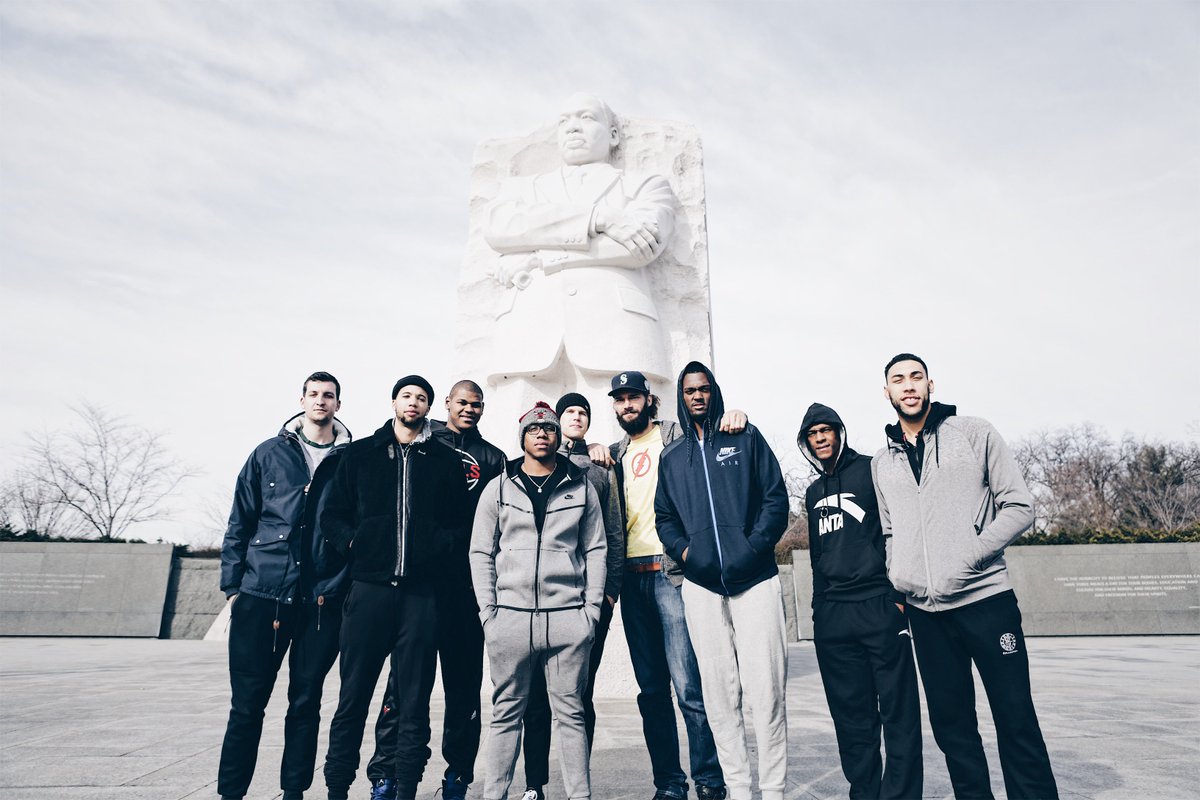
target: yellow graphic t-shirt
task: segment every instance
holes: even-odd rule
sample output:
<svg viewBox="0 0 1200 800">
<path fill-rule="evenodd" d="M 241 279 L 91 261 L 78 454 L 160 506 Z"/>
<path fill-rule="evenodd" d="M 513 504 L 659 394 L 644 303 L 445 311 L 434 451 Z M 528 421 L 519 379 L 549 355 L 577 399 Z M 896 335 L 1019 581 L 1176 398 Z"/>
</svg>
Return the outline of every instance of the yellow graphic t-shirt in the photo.
<svg viewBox="0 0 1200 800">
<path fill-rule="evenodd" d="M 637 438 L 632 439 L 622 459 L 623 480 L 626 504 L 627 524 L 626 558 L 663 554 L 663 546 L 656 533 L 654 503 L 657 485 L 658 467 L 664 445 L 659 425 L 652 424 L 649 431 Z"/>
</svg>

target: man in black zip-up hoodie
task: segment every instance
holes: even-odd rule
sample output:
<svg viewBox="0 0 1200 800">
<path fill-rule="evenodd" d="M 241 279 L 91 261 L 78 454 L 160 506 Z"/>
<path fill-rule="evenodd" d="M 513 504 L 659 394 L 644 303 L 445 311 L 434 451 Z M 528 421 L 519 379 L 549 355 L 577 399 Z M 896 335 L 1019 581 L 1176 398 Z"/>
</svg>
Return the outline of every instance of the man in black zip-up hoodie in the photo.
<svg viewBox="0 0 1200 800">
<path fill-rule="evenodd" d="M 367 711 L 384 661 L 390 654 L 396 701 L 395 777 L 398 800 L 412 800 L 430 754 L 429 700 L 436 667 L 437 584 L 443 579 L 454 553 L 461 551 L 469 529 L 467 488 L 458 456 L 432 439 L 427 415 L 434 391 L 426 379 L 413 374 L 398 380 L 392 390 L 395 416 L 368 438 L 348 447 L 326 498 L 320 518 L 326 537 L 335 548 L 351 556 L 353 582 L 344 608 L 340 663 L 341 691 L 338 708 L 331 725 L 324 773 L 330 800 L 345 798 L 356 773 Z"/>
<path fill-rule="evenodd" d="M 280 779 L 285 798 L 297 800 L 313 781 L 323 683 L 337 656 L 342 597 L 349 572 L 345 559 L 326 544 L 316 527 L 317 509 L 351 434 L 334 416 L 340 405 L 340 383 L 327 372 L 315 372 L 302 385 L 301 412 L 284 423 L 278 435 L 262 443 L 251 453 L 238 477 L 221 556 L 221 587 L 231 603 L 228 642 L 231 691 L 231 708 L 220 758 L 217 792 L 224 798 L 242 798 L 250 786 L 256 763 L 264 713 L 285 654 L 290 652 L 288 706 Z"/>
<path fill-rule="evenodd" d="M 786 782 L 787 734 L 785 691 L 787 656 L 784 612 L 774 550 L 788 523 L 788 497 L 779 464 L 760 432 L 751 424 L 740 434 L 721 433 L 718 424 L 724 409 L 721 392 L 709 368 L 693 361 L 682 370 L 678 384 L 679 416 L 686 421 L 683 438 L 671 444 L 662 455 L 654 507 L 657 533 L 667 553 L 684 567 L 682 594 L 687 626 L 699 663 L 702 694 L 731 800 L 750 800 L 751 776 L 741 703 L 743 688 L 753 713 L 759 756 L 759 786 L 763 800 L 782 800 Z"/>
<path fill-rule="evenodd" d="M 441 753 L 447 764 L 442 787 L 444 800 L 462 800 L 474 778 L 474 767 L 480 743 L 484 639 L 471 582 L 467 551 L 465 545 L 448 560 L 439 584 L 437 645 L 445 704 Z M 460 457 L 468 491 L 467 519 L 472 519 L 483 487 L 503 471 L 506 460 L 503 451 L 483 438 L 477 426 L 484 410 L 483 390 L 476 382 L 464 379 L 453 385 L 446 399 L 447 421 L 430 420 L 433 440 L 452 449 Z M 365 771 L 375 790 L 372 800 L 395 800 L 394 760 L 395 732 L 398 719 L 392 679 L 390 675 L 375 728 L 376 749 Z"/>
<path fill-rule="evenodd" d="M 885 548 L 869 459 L 848 447 L 844 424 L 834 409 L 814 402 L 805 414 L 796 443 L 820 476 L 807 489 L 805 498 L 813 579 L 814 644 L 830 713 L 834 721 L 843 773 L 850 783 L 849 798 L 921 798 L 923 775 L 919 698 L 909 630 L 903 611 L 904 596 L 894 590 L 887 576 Z M 880 755 L 881 723 L 887 754 L 886 770 Z"/>
</svg>

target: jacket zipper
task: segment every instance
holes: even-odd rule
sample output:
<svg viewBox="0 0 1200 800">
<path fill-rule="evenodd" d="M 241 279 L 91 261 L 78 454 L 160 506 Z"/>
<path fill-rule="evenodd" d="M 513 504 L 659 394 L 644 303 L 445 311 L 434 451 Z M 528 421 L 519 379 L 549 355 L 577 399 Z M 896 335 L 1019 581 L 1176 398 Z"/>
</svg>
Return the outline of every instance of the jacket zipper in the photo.
<svg viewBox="0 0 1200 800">
<path fill-rule="evenodd" d="M 917 496 L 918 510 L 921 520 L 921 540 L 924 558 L 930 604 L 936 611 L 937 603 L 934 597 L 933 584 L 927 537 L 925 527 L 925 517 L 923 511 L 923 503 L 921 495 L 921 487 L 925 480 L 927 475 L 926 465 L 922 463 L 921 478 L 917 482 Z M 907 462 L 907 453 L 904 454 Z M 911 467 L 908 472 L 911 474 Z M 928 447 L 928 441 L 925 446 Z"/>
<path fill-rule="evenodd" d="M 399 534 L 398 549 L 395 567 L 395 573 L 397 577 L 404 577 L 406 573 L 406 553 L 408 518 L 408 501 L 410 482 L 408 462 L 409 448 L 400 444 L 401 464 L 403 471 L 403 480 L 398 488 L 399 496 L 400 529 Z"/>
<path fill-rule="evenodd" d="M 707 462 L 703 448 L 703 442 L 701 442 L 700 449 L 701 460 L 703 467 L 709 504 L 713 523 L 713 534 L 716 547 L 720 572 L 720 582 L 728 596 L 729 590 L 725 582 L 725 578 L 723 560 L 723 555 L 719 535 L 719 531 L 712 494 L 709 473 L 707 466 Z"/>
</svg>

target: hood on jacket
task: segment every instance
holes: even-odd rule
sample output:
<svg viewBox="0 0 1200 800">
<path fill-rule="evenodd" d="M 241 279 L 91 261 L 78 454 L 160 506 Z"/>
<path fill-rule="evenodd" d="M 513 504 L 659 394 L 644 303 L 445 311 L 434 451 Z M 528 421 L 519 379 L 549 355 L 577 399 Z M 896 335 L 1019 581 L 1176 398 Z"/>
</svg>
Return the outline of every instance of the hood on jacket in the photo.
<svg viewBox="0 0 1200 800">
<path fill-rule="evenodd" d="M 812 465 L 818 473 L 824 473 L 824 466 L 812 450 L 807 440 L 807 433 L 813 427 L 820 424 L 826 424 L 835 429 L 838 435 L 839 447 L 834 463 L 835 470 L 847 447 L 847 440 L 845 427 L 840 417 L 834 409 L 819 403 L 812 403 L 808 409 L 804 417 L 799 431 L 797 435 L 797 445 L 804 456 Z"/>
<path fill-rule="evenodd" d="M 303 411 L 294 415 L 284 422 L 279 432 L 281 436 L 296 436 L 303 426 Z M 334 440 L 333 445 L 338 446 L 347 444 L 353 440 L 350 430 L 340 421 L 335 416 L 333 420 Z"/>
<path fill-rule="evenodd" d="M 715 438 L 713 435 L 716 431 L 725 409 L 721 390 L 711 370 L 699 361 L 691 361 L 682 370 L 677 381 L 677 406 L 680 423 L 690 451 L 691 444 L 697 437 L 694 423 L 685 401 L 683 391 L 683 382 L 685 375 L 695 372 L 701 372 L 707 376 L 712 388 L 708 409 L 703 424 L 704 440 L 711 447 Z"/>
<path fill-rule="evenodd" d="M 921 434 L 922 436 L 935 432 L 942 422 L 949 417 L 956 416 L 956 406 L 941 403 L 936 401 L 931 404 Z M 885 433 L 890 444 L 903 446 L 905 441 L 904 434 L 899 422 L 885 426 Z"/>
</svg>

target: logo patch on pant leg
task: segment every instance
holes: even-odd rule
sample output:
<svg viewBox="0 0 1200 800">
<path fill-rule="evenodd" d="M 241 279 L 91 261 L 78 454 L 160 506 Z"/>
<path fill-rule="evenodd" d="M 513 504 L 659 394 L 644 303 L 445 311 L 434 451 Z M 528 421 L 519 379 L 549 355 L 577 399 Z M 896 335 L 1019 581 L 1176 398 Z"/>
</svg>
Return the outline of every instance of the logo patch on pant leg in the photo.
<svg viewBox="0 0 1200 800">
<path fill-rule="evenodd" d="M 1017 640 L 1014 634 L 1010 633 L 1005 633 L 999 638 L 1000 646 L 1005 655 L 1015 653 L 1017 650 Z"/>
</svg>

